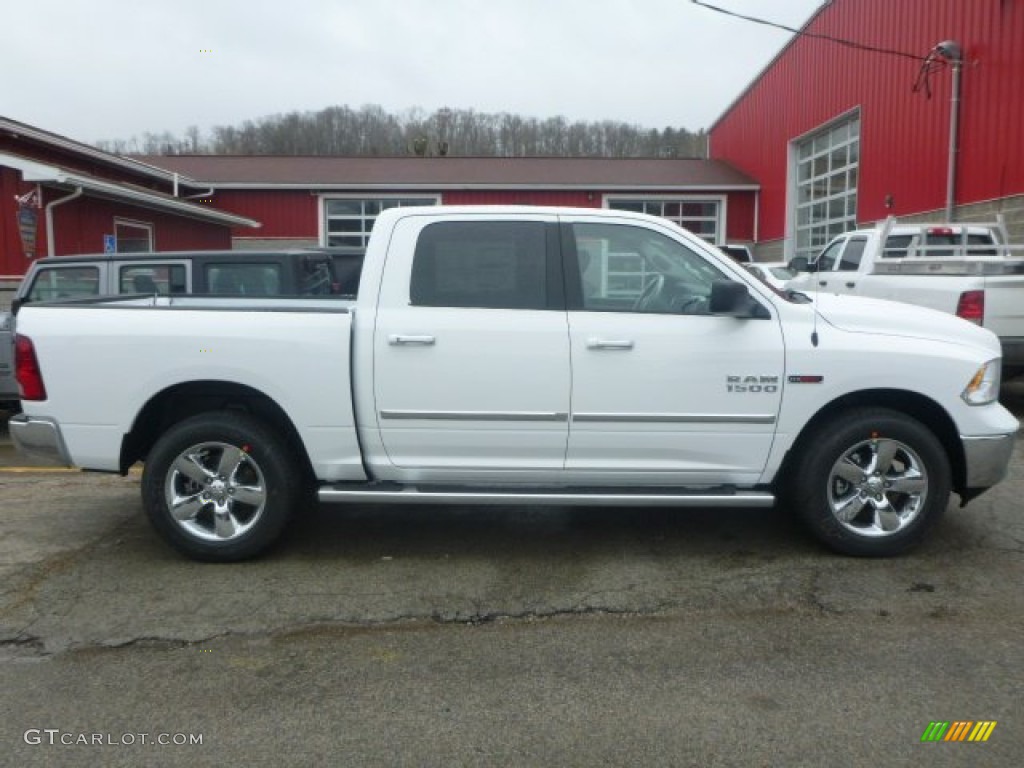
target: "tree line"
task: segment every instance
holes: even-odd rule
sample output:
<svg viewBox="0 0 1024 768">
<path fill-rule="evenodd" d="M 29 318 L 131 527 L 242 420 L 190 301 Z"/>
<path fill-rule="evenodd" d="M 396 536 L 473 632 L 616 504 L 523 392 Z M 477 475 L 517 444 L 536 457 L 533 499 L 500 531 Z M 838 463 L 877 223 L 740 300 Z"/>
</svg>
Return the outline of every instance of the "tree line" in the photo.
<svg viewBox="0 0 1024 768">
<path fill-rule="evenodd" d="M 216 126 L 206 133 L 192 125 L 180 136 L 169 132 L 145 133 L 140 137 L 96 142 L 99 148 L 118 154 L 194 154 L 384 156 L 565 157 L 705 157 L 706 132 L 669 127 L 660 130 L 616 121 L 569 121 L 560 116 L 542 119 L 506 113 L 488 113 L 459 109 L 440 109 L 430 113 L 417 108 L 395 115 L 374 104 L 355 109 L 347 106 L 336 106 L 313 112 L 293 112 L 268 116 L 231 126 Z"/>
</svg>

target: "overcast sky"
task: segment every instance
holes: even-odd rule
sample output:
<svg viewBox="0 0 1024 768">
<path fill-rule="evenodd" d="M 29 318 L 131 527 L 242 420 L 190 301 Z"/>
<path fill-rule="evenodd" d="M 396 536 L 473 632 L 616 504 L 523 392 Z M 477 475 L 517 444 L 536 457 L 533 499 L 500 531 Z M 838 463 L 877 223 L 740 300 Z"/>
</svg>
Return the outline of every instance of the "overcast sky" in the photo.
<svg viewBox="0 0 1024 768">
<path fill-rule="evenodd" d="M 419 106 L 429 112 L 441 107 L 585 120 L 615 119 L 648 127 L 707 128 L 790 38 L 789 33 L 721 15 L 686 0 L 38 0 L 34 3 L 4 0 L 0 69 L 0 115 L 87 142 L 166 131 L 180 135 L 191 124 L 203 129 L 294 110 L 311 111 L 335 105 L 379 104 L 393 113 Z M 799 28 L 822 0 L 707 0 L 718 6 Z"/>
</svg>

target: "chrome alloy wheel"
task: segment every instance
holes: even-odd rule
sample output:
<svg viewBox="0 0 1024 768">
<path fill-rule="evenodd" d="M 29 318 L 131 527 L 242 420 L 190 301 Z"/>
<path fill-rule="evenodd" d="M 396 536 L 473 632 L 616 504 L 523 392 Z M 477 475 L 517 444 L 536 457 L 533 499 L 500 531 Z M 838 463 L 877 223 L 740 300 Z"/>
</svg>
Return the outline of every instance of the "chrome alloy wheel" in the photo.
<svg viewBox="0 0 1024 768">
<path fill-rule="evenodd" d="M 831 512 L 844 527 L 860 536 L 877 537 L 889 536 L 904 529 L 914 521 L 924 507 L 928 496 L 929 480 L 923 463 L 917 453 L 904 443 L 894 439 L 876 438 L 861 442 L 848 449 L 833 465 L 828 477 L 828 501 Z"/>
<path fill-rule="evenodd" d="M 206 541 L 225 542 L 244 536 L 259 520 L 266 504 L 267 492 L 263 472 L 246 449 L 221 442 L 202 442 L 186 449 L 175 458 L 165 478 L 164 493 L 167 506 L 174 521 L 189 535 Z"/>
</svg>

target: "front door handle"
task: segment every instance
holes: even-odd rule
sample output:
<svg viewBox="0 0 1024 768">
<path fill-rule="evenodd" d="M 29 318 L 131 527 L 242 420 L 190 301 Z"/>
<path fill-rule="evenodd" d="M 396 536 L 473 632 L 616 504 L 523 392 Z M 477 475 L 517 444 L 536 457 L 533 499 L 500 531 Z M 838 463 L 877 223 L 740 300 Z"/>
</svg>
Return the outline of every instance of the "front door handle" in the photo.
<svg viewBox="0 0 1024 768">
<path fill-rule="evenodd" d="M 388 336 L 388 344 L 393 345 L 426 346 L 430 346 L 434 345 L 436 340 L 434 336 L 424 335 L 407 335 L 393 334 Z"/>
<path fill-rule="evenodd" d="M 823 280 L 822 280 L 818 282 L 818 285 L 822 287 L 824 287 L 828 285 L 827 281 Z"/>
<path fill-rule="evenodd" d="M 848 282 L 845 284 L 847 288 L 853 289 L 855 286 L 856 285 L 855 282 Z"/>
<path fill-rule="evenodd" d="M 633 340 L 608 340 L 593 338 L 587 340 L 587 349 L 610 350 L 629 350 L 633 348 L 634 344 Z"/>
</svg>

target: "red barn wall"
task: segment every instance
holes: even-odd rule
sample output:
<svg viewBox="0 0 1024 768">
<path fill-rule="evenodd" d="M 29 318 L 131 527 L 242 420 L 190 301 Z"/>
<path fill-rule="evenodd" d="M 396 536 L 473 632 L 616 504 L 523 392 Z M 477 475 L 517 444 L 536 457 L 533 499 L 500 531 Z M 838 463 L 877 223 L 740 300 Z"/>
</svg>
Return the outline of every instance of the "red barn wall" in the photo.
<svg viewBox="0 0 1024 768">
<path fill-rule="evenodd" d="M 114 234 L 114 217 L 153 225 L 153 248 L 159 251 L 199 249 L 230 249 L 232 244 L 229 227 L 184 218 L 126 204 L 86 197 L 82 197 L 55 208 L 53 212 L 56 256 L 103 252 L 103 235 Z M 45 230 L 41 213 L 39 255 L 46 255 Z"/>
<path fill-rule="evenodd" d="M 945 206 L 951 85 L 951 70 L 947 67 L 932 75 L 932 99 L 912 91 L 921 61 L 855 49 L 803 36 L 795 40 L 711 130 L 711 158 L 726 160 L 761 182 L 760 240 L 779 239 L 785 235 L 788 147 L 792 140 L 855 108 L 861 115 L 861 152 L 857 222 L 941 209 Z M 1024 64 L 1024 4 L 1015 0 L 834 0 L 809 24 L 808 32 L 854 40 L 867 45 L 900 50 L 923 58 L 938 42 L 954 38 L 963 46 L 962 111 L 957 197 L 959 205 L 1024 193 L 1024 103 L 1021 87 Z M 893 208 L 886 208 L 886 196 L 892 197 Z"/>
<path fill-rule="evenodd" d="M 319 208 L 322 196 L 332 193 L 306 190 L 229 190 L 216 190 L 212 203 L 217 209 L 256 219 L 264 224 L 260 229 L 235 228 L 232 233 L 235 238 L 258 239 L 304 239 L 319 238 Z M 432 195 L 439 194 L 444 205 L 530 205 L 598 208 L 603 206 L 604 191 L 507 190 L 452 190 L 440 192 L 395 190 L 388 190 L 386 194 Z M 754 240 L 755 195 L 751 192 L 727 192 L 727 236 L 729 240 Z M 674 190 L 664 191 L 643 191 L 634 194 L 649 194 L 653 197 L 706 194 Z M 343 193 L 369 197 L 385 194 L 377 189 Z M 712 196 L 725 194 L 719 191 L 706 193 Z"/>
<path fill-rule="evenodd" d="M 314 238 L 318 236 L 318 217 L 319 193 L 306 190 L 228 190 L 216 190 L 210 205 L 219 210 L 251 218 L 263 223 L 260 228 L 239 227 L 232 230 L 232 236 L 243 238 Z M 192 200 L 204 204 L 205 197 Z"/>
</svg>

